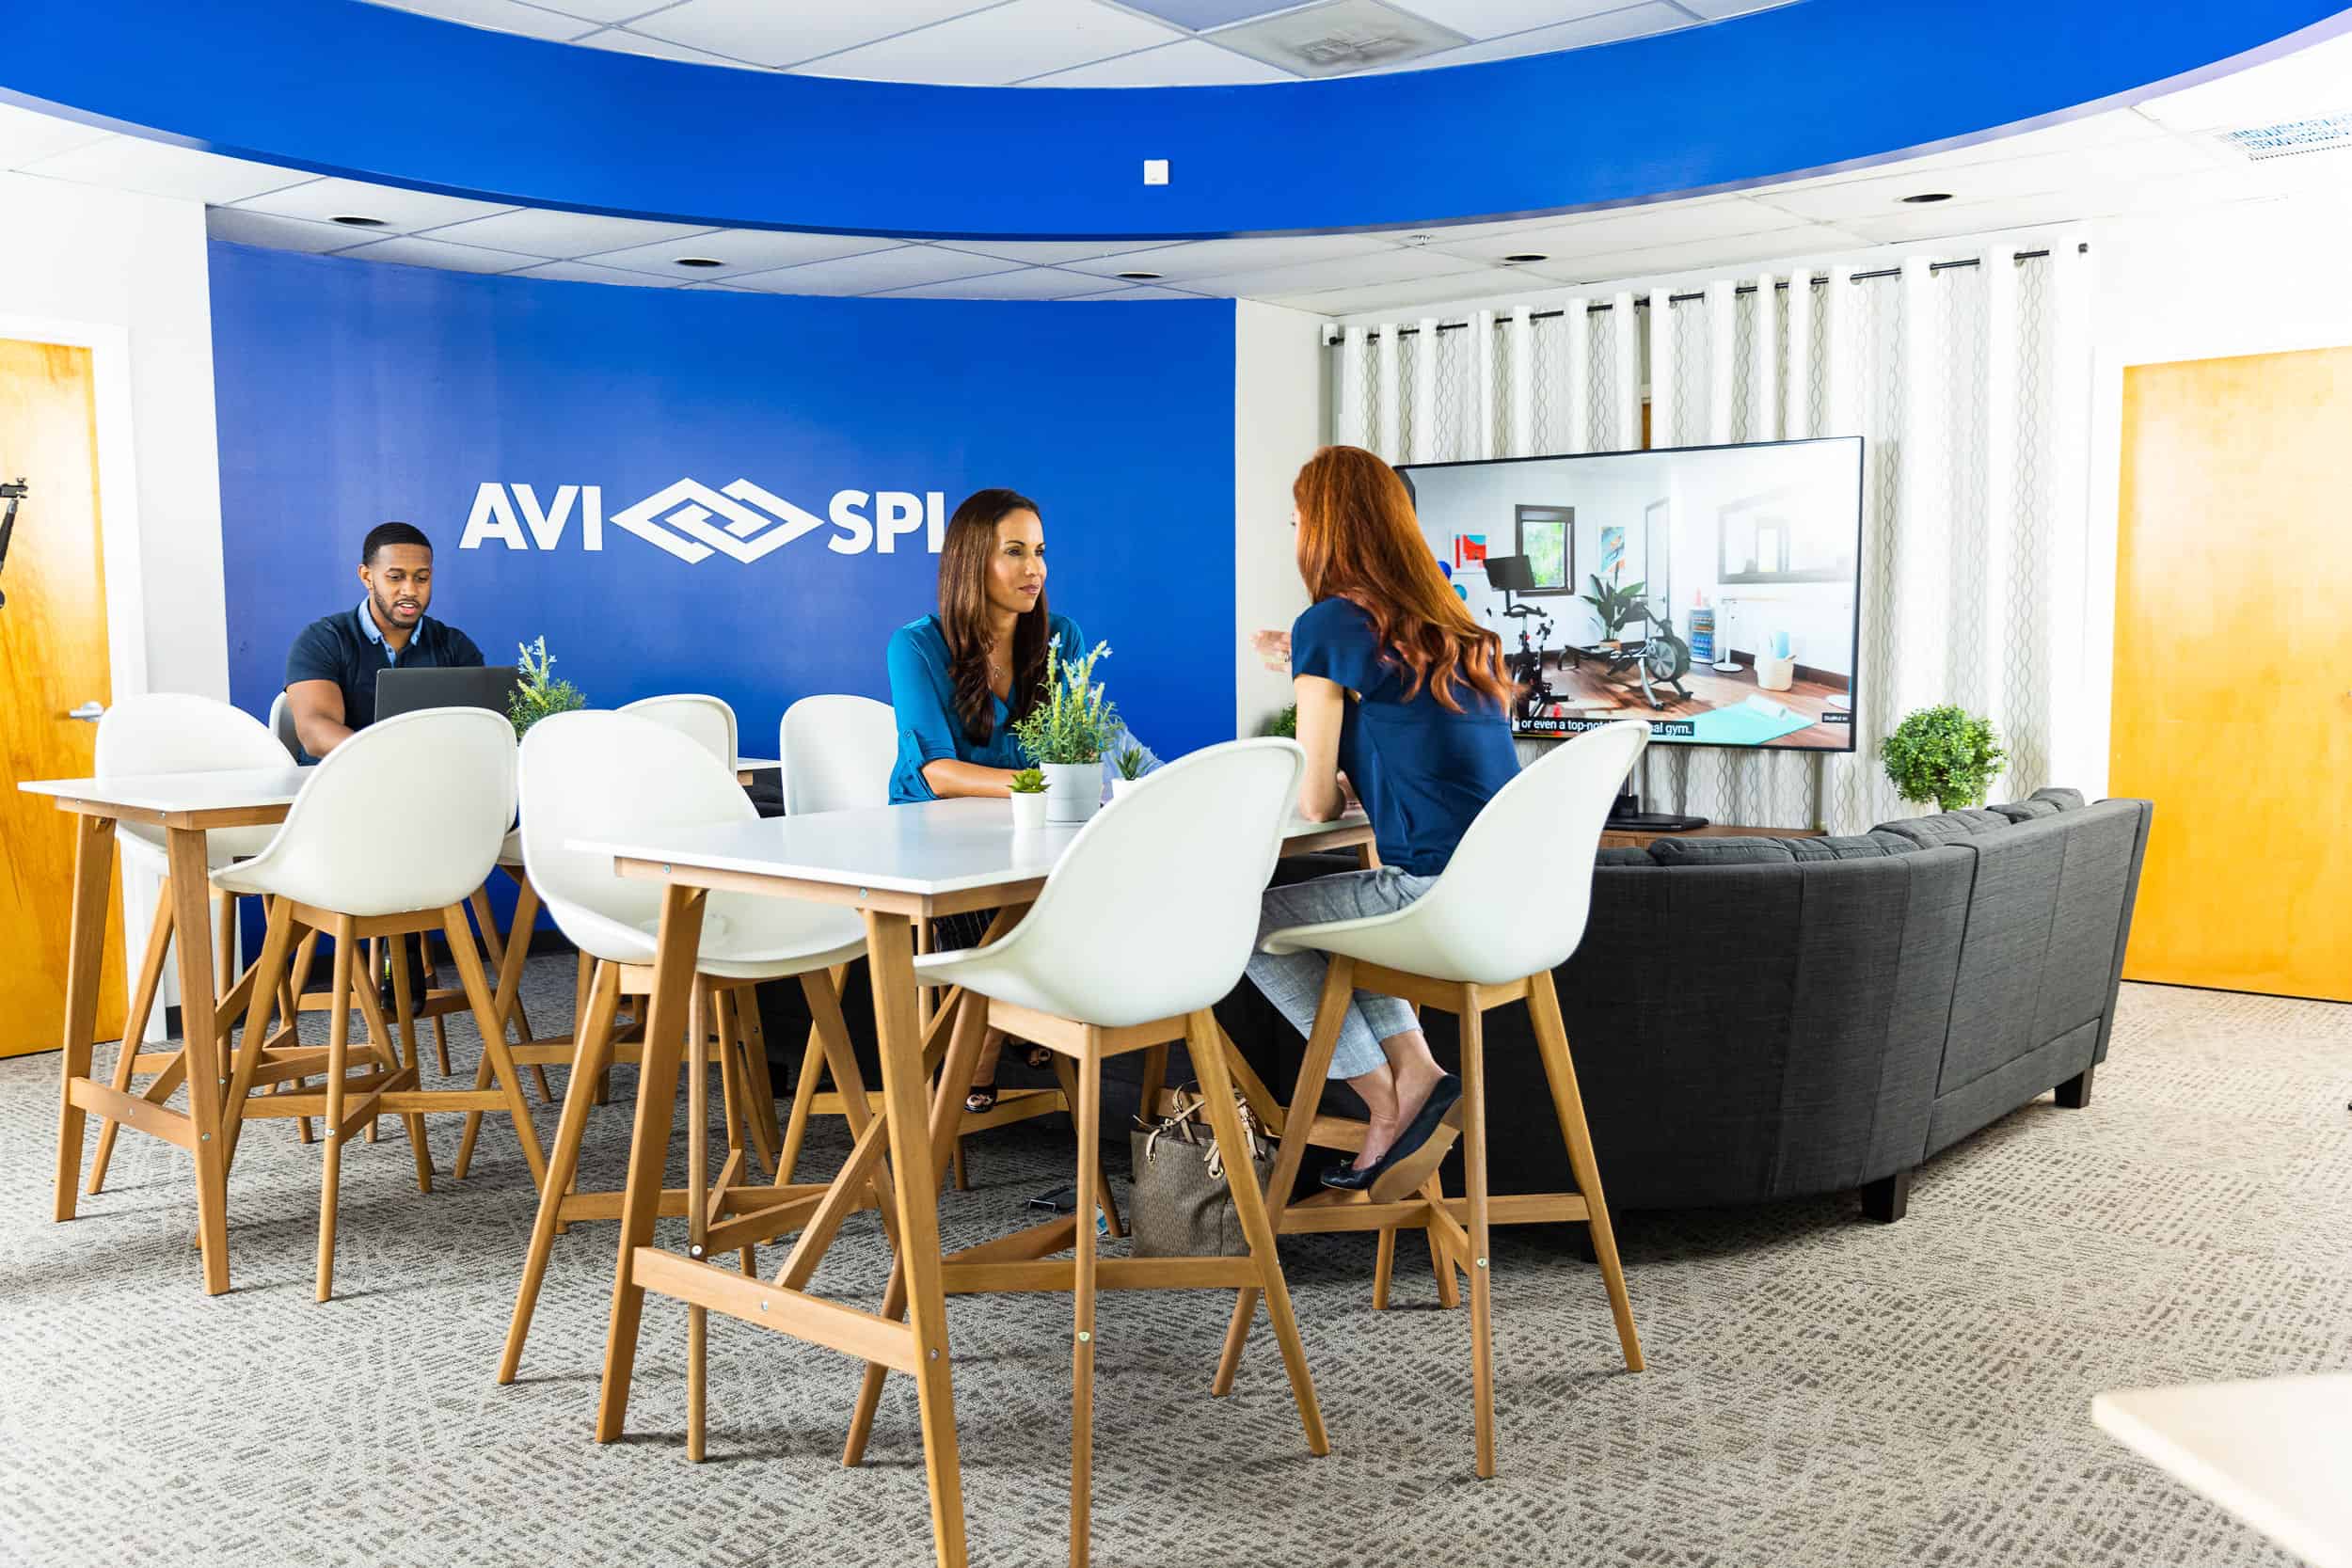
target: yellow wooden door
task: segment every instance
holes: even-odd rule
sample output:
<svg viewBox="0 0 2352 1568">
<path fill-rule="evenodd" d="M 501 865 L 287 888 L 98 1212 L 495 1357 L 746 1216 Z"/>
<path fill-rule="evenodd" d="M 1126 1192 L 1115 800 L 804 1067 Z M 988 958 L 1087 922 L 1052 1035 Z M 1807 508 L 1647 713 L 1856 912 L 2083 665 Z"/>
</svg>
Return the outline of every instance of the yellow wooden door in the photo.
<svg viewBox="0 0 2352 1568">
<path fill-rule="evenodd" d="M 2137 367 L 2126 371 L 2110 791 L 2154 800 L 2154 817 L 2124 972 L 2127 978 L 2303 997 L 2352 1000 L 2352 347 Z"/>
<path fill-rule="evenodd" d="M 100 546 L 94 387 L 89 349 L 0 339 L 0 481 L 24 480 L 11 545 L 0 575 L 0 854 L 8 866 L 0 909 L 0 1056 L 56 1049 L 61 1037 L 72 875 L 72 820 L 44 799 L 24 795 L 14 787 L 20 780 L 87 776 L 92 770 L 96 724 L 65 717 L 77 705 L 112 702 Z M 96 1037 L 114 1038 L 121 1032 L 124 1000 L 119 940 L 107 942 Z M 108 931 L 120 931 L 119 906 Z"/>
</svg>

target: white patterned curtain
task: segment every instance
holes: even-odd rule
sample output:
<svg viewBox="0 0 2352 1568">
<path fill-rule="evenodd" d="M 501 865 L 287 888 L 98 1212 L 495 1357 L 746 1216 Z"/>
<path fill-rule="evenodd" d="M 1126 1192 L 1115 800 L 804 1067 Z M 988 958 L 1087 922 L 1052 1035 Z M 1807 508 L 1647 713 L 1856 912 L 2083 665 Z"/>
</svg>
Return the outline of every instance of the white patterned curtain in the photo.
<svg viewBox="0 0 2352 1568">
<path fill-rule="evenodd" d="M 1864 549 L 1853 755 L 1654 747 L 1646 759 L 1645 806 L 1753 826 L 1820 827 L 1850 833 L 1915 811 L 1898 799 L 1875 755 L 1883 736 L 1912 709 L 1950 702 L 1991 718 L 2010 756 L 1993 799 L 2012 799 L 2052 782 L 2053 738 L 2078 690 L 2087 520 L 2083 479 L 2089 370 L 2084 247 L 2071 235 L 2041 254 L 1996 246 L 1969 257 L 1915 257 L 1881 273 L 1842 268 L 1718 280 L 1695 291 L 1569 298 L 1564 307 L 1348 328 L 1336 340 L 1334 437 L 1401 463 L 1638 449 L 1645 393 L 1654 449 L 1843 435 L 1865 436 Z"/>
</svg>

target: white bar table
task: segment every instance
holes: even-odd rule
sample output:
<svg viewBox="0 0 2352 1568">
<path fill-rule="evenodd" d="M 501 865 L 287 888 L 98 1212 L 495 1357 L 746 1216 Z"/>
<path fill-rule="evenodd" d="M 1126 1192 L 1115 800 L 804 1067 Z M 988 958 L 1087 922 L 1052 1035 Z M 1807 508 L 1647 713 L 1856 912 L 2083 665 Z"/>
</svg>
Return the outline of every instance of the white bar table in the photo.
<svg viewBox="0 0 2352 1568">
<path fill-rule="evenodd" d="M 2352 1568 L 2352 1373 L 2106 1392 L 2092 1400 L 2092 1418 L 2103 1430 L 2279 1545 L 2318 1568 Z"/>
<path fill-rule="evenodd" d="M 937 1191 L 961 1113 L 961 1084 L 978 1050 L 984 1009 L 972 1007 L 958 1022 L 928 1122 L 922 1032 L 917 1024 L 914 923 L 974 910 L 999 909 L 999 928 L 1036 896 L 1076 829 L 1015 832 L 1004 801 L 963 800 L 735 823 L 668 833 L 656 840 L 578 840 L 571 848 L 612 856 L 619 876 L 665 883 L 610 1319 L 596 1439 L 609 1443 L 623 1435 L 644 1294 L 649 1288 L 775 1332 L 831 1348 L 916 1379 L 937 1563 L 961 1568 L 967 1560 L 937 1217 Z M 882 1114 L 870 1122 L 771 1283 L 653 1247 L 706 897 L 714 889 L 854 906 L 864 914 L 882 1066 Z M 899 1322 L 892 1300 L 877 1314 L 815 1296 L 803 1289 L 839 1225 L 879 1183 L 886 1187 L 908 1321 Z M 1368 846 L 1372 833 L 1360 814 L 1331 823 L 1293 823 L 1284 854 Z M 891 1178 L 883 1183 L 877 1169 L 886 1143 Z"/>
<path fill-rule="evenodd" d="M 782 767 L 781 759 L 761 758 L 739 755 L 736 759 L 735 766 L 739 784 L 748 785 L 753 782 L 753 776 L 755 772 L 765 770 L 780 770 Z"/>
<path fill-rule="evenodd" d="M 310 771 L 291 766 L 282 768 L 197 772 L 21 783 L 20 790 L 54 798 L 59 809 L 73 815 L 75 838 L 54 1219 L 62 1223 L 75 1216 L 87 1114 L 93 1109 L 124 1126 L 187 1148 L 196 1164 L 199 1239 L 206 1292 L 216 1295 L 229 1290 L 223 1121 L 226 1082 L 217 1022 L 220 1009 L 215 989 L 207 835 L 211 829 L 281 823 Z M 90 1077 L 98 990 L 119 820 L 162 826 L 171 883 L 190 1111 L 183 1115 Z"/>
</svg>

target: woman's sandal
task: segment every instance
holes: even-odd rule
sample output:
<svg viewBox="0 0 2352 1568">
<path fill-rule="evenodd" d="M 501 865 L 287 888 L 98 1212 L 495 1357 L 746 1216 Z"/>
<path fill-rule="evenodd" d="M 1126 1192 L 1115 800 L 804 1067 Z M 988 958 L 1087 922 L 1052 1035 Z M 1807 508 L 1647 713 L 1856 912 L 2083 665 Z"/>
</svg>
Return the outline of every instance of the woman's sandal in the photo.
<svg viewBox="0 0 2352 1568">
<path fill-rule="evenodd" d="M 1043 1070 L 1052 1068 L 1054 1057 L 1053 1052 L 1045 1046 L 1033 1043 L 1025 1043 L 1023 1049 L 1023 1058 L 1026 1066 L 1033 1069 Z"/>
<path fill-rule="evenodd" d="M 997 1102 L 999 1091 L 996 1084 L 992 1083 L 984 1085 L 973 1085 L 965 1096 L 964 1106 L 967 1113 L 979 1114 L 993 1109 Z"/>
</svg>

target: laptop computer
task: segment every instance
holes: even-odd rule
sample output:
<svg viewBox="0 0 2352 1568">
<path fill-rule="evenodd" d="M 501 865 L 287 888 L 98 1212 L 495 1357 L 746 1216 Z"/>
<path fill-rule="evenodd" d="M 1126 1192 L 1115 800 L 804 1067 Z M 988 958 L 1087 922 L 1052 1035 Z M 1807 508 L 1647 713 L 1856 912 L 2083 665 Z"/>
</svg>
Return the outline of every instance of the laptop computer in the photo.
<svg viewBox="0 0 2352 1568">
<path fill-rule="evenodd" d="M 387 668 L 376 674 L 375 719 L 379 721 L 423 709 L 448 707 L 477 707 L 506 713 L 518 678 L 516 669 L 506 666 L 409 669 Z"/>
</svg>

